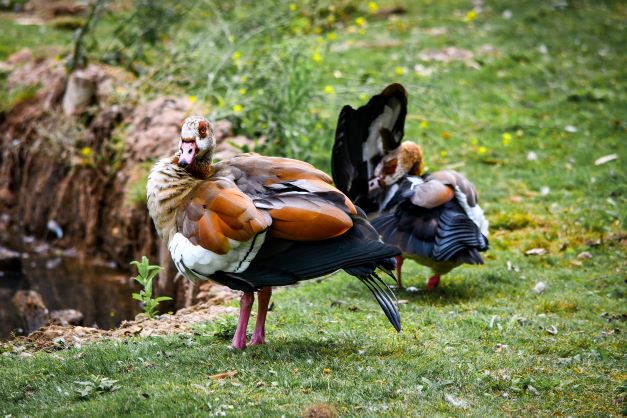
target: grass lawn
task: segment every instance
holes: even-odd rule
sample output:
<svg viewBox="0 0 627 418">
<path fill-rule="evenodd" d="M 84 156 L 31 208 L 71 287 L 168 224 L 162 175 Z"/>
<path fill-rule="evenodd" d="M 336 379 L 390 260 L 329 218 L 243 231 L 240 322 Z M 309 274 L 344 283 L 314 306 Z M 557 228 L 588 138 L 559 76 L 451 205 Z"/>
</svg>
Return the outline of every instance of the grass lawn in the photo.
<svg viewBox="0 0 627 418">
<path fill-rule="evenodd" d="M 627 392 L 625 304 L 626 292 L 625 232 L 627 189 L 627 89 L 627 5 L 620 1 L 484 1 L 475 16 L 471 1 L 412 1 L 407 13 L 389 20 L 369 15 L 366 1 L 333 36 L 302 35 L 314 70 L 311 102 L 303 103 L 303 127 L 316 126 L 307 142 L 298 143 L 315 150 L 307 158 L 327 168 L 336 116 L 344 103 L 359 105 L 390 82 L 402 82 L 411 94 L 406 136 L 422 145 L 430 170 L 452 167 L 467 174 L 480 191 L 481 204 L 491 223 L 491 248 L 482 267 L 461 267 L 444 277 L 438 290 L 428 294 L 422 290 L 429 271 L 408 261 L 404 266 L 404 285 L 418 287 L 418 292 L 400 291 L 403 333 L 397 336 L 364 286 L 343 273 L 274 293 L 274 308 L 268 319 L 269 345 L 232 352 L 221 332 L 232 328 L 233 320 L 198 328 L 196 335 L 133 339 L 123 343 L 108 342 L 51 354 L 39 352 L 28 358 L 12 354 L 0 355 L 0 415 L 101 416 L 122 414 L 168 416 L 300 416 L 310 407 L 322 408 L 327 404 L 341 416 L 422 416 L 467 414 L 474 416 L 624 416 Z M 179 90 L 207 101 L 210 112 L 223 113 L 252 93 L 235 88 L 227 91 L 218 104 L 202 82 Z M 118 390 L 94 390 L 82 399 L 76 389 L 93 375 L 117 380 Z M 429 61 L 429 50 L 455 46 L 463 60 Z M 233 111 L 235 120 L 258 117 L 245 104 Z M 597 158 L 616 153 L 619 159 L 596 166 Z M 213 380 L 210 375 L 237 370 L 234 377 Z M 533 248 L 544 248 L 545 255 L 524 255 Z M 531 291 L 540 281 L 547 287 L 540 294 Z M 363 26 L 353 20 L 361 15 L 367 19 Z M 174 39 L 194 39 L 191 32 Z M 0 39 L 7 39 L 3 22 Z M 64 40 L 60 33 L 49 39 Z"/>
</svg>

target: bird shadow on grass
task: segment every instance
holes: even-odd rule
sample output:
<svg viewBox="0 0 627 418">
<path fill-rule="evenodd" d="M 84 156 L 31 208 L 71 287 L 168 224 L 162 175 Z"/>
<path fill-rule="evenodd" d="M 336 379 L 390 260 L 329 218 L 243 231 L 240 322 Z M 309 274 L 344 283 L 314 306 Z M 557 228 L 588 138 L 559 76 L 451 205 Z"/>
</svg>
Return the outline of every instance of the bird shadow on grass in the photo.
<svg viewBox="0 0 627 418">
<path fill-rule="evenodd" d="M 403 289 L 395 289 L 395 293 L 398 299 L 404 299 L 409 301 L 418 303 L 423 302 L 433 305 L 445 306 L 471 300 L 480 300 L 490 295 L 494 292 L 495 282 L 503 280 L 499 279 L 495 280 L 494 274 L 485 274 L 480 276 L 462 278 L 451 276 L 444 276 L 441 281 L 439 286 L 431 291 L 427 291 L 424 285 L 418 287 L 418 291 L 411 292 L 407 290 L 412 284 Z M 410 282 L 415 282 L 421 279 L 414 278 Z"/>
<path fill-rule="evenodd" d="M 246 356 L 257 361 L 280 361 L 286 358 L 293 360 L 306 360 L 324 357 L 336 358 L 339 356 L 345 356 L 357 352 L 360 346 L 357 341 L 346 340 L 332 341 L 327 339 L 321 340 L 316 340 L 309 338 L 290 337 L 289 339 L 278 338 L 270 340 L 264 345 L 250 346 L 243 351 L 237 351 L 233 350 L 233 355 L 240 355 L 245 352 Z"/>
</svg>

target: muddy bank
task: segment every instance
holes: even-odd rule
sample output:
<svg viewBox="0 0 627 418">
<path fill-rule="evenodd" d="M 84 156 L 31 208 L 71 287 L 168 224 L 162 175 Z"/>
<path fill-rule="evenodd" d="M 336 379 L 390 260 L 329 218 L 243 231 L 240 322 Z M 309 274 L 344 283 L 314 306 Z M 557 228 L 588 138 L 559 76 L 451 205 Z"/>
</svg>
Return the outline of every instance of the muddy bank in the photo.
<svg viewBox="0 0 627 418">
<path fill-rule="evenodd" d="M 0 214 L 8 220 L 4 227 L 0 222 L 0 235 L 17 234 L 43 240 L 61 249 L 75 249 L 80 260 L 109 263 L 130 273 L 129 262 L 144 255 L 166 268 L 156 284 L 157 292 L 175 297 L 175 303 L 165 309 L 189 306 L 197 301 L 198 290 L 191 287 L 186 280 L 177 280 L 169 255 L 157 237 L 145 206 L 145 178 L 153 161 L 174 151 L 181 123 L 187 115 L 200 112 L 188 98 L 158 97 L 144 101 L 133 95 L 133 76 L 115 68 L 95 64 L 71 76 L 84 79 L 77 84 L 87 89 L 69 99 L 67 86 L 71 86 L 62 63 L 54 58 L 36 58 L 26 49 L 15 54 L 7 60 L 5 68 L 10 68 L 8 79 L 9 92 L 22 92 L 12 108 L 0 114 Z M 244 142 L 249 148 L 253 143 L 245 138 L 234 137 L 230 124 L 222 120 L 217 129 L 218 150 L 224 157 L 239 151 L 228 144 Z"/>
<path fill-rule="evenodd" d="M 192 334 L 194 325 L 214 320 L 222 315 L 237 312 L 236 308 L 222 306 L 224 303 L 230 300 L 235 296 L 234 292 L 224 286 L 214 285 L 205 287 L 205 301 L 190 307 L 181 309 L 172 315 L 165 314 L 153 319 L 148 319 L 144 314 L 140 314 L 132 321 L 123 321 L 119 328 L 107 330 L 81 326 L 63 325 L 54 322 L 47 325 L 25 337 L 19 337 L 7 343 L 0 343 L 0 350 L 6 355 L 21 355 L 42 350 L 50 352 L 74 347 L 79 348 L 84 344 L 99 342 L 105 340 L 121 340 L 137 336 L 159 336 L 183 333 Z"/>
</svg>

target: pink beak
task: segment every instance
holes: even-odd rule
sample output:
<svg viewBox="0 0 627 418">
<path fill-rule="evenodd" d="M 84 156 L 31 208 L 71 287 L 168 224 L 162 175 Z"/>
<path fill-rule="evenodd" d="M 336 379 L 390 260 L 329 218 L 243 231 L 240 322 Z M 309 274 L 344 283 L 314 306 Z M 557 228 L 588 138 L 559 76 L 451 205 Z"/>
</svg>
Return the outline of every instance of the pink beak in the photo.
<svg viewBox="0 0 627 418">
<path fill-rule="evenodd" d="M 179 165 L 184 168 L 192 163 L 197 151 L 196 144 L 195 142 L 182 142 L 180 150 L 181 152 L 179 159 Z"/>
</svg>

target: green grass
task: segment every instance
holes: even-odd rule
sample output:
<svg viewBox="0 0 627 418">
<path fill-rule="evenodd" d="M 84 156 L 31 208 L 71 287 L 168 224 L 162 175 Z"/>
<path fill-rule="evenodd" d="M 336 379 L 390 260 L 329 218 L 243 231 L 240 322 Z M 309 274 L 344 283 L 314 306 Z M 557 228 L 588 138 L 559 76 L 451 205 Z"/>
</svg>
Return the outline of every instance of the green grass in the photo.
<svg viewBox="0 0 627 418">
<path fill-rule="evenodd" d="M 345 29 L 335 29 L 336 40 L 329 40 L 326 32 L 298 37 L 305 58 L 319 51 L 323 61 L 301 64 L 314 71 L 307 83 L 311 100 L 302 104 L 302 122 L 295 111 L 288 116 L 301 129 L 313 126 L 308 141 L 296 143 L 306 148 L 308 159 L 327 169 L 335 119 L 343 103 L 357 105 L 392 81 L 403 82 L 411 93 L 406 136 L 422 145 L 430 170 L 453 166 L 467 174 L 479 189 L 483 208 L 492 224 L 491 247 L 483 267 L 461 267 L 444 277 L 440 288 L 431 294 L 400 292 L 403 335 L 396 336 L 365 288 L 342 272 L 320 283 L 309 282 L 277 293 L 268 321 L 269 345 L 235 353 L 227 349 L 228 341 L 214 336 L 216 325 L 201 327 L 193 337 L 146 338 L 24 358 L 12 355 L 0 357 L 0 414 L 79 416 L 120 414 L 191 415 L 205 416 L 223 410 L 230 416 L 296 416 L 312 404 L 329 403 L 343 416 L 517 415 L 616 416 L 626 413 L 625 323 L 600 316 L 625 314 L 626 130 L 627 126 L 626 73 L 627 6 L 621 1 L 526 2 L 512 1 L 486 2 L 474 22 L 464 22 L 470 1 L 413 1 L 408 14 L 389 21 L 369 16 L 364 5 L 347 19 Z M 189 70 L 197 75 L 173 86 L 166 75 L 194 65 L 180 59 L 173 68 L 156 68 L 153 87 L 199 97 L 212 115 L 225 114 L 247 129 L 244 119 L 259 117 L 261 99 L 250 97 L 255 88 L 230 78 L 208 94 L 201 67 Z M 444 64 L 419 61 L 422 50 L 452 46 L 473 51 L 478 69 L 459 62 Z M 91 374 L 119 380 L 120 390 L 79 399 L 74 382 L 88 380 Z M 204 33 L 196 21 L 173 40 L 170 48 L 176 50 L 199 38 L 216 39 L 217 26 L 207 25 Z M 246 45 L 218 45 L 205 57 L 201 44 L 188 55 L 202 62 L 230 57 L 235 47 L 246 57 Z M 428 271 L 407 261 L 403 283 L 423 288 Z M 207 378 L 211 375 L 237 369 L 236 378 L 218 381 Z M 468 401 L 468 411 L 449 404 L 445 395 Z M 597 157 L 617 153 L 618 160 L 596 167 Z M 364 35 L 352 23 L 359 15 L 368 18 Z M 545 256 L 524 256 L 524 252 L 540 246 L 548 250 Z M 422 76 L 413 70 L 417 63 L 433 70 L 432 76 Z M 531 291 L 538 280 L 548 284 L 540 296 Z M 258 27 L 241 15 L 242 28 Z M 592 253 L 592 259 L 577 259 L 582 250 Z M 236 103 L 244 103 L 241 113 L 230 112 Z M 339 307 L 330 307 L 334 299 L 347 302 Z M 229 68 L 226 75 L 251 70 Z M 244 102 L 237 89 L 248 87 Z M 481 52 L 484 45 L 492 45 L 493 52 Z M 296 81 L 301 69 L 289 70 Z M 333 86 L 334 93 L 324 94 L 325 86 Z M 289 80 L 276 85 L 291 89 Z M 381 47 L 382 39 L 395 46 Z M 538 159 L 527 159 L 532 150 Z M 507 9 L 513 18 L 502 17 Z M 554 325 L 557 335 L 547 332 Z"/>
</svg>

